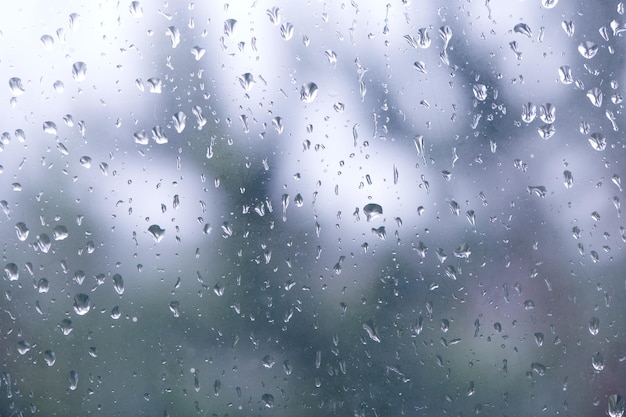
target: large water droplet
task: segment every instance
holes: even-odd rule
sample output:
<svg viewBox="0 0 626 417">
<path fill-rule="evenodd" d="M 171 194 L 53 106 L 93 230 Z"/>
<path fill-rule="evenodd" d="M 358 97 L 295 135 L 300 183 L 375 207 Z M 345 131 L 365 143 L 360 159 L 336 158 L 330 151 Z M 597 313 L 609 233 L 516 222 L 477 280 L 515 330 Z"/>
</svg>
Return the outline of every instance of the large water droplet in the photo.
<svg viewBox="0 0 626 417">
<path fill-rule="evenodd" d="M 572 76 L 571 69 L 569 66 L 561 66 L 559 69 L 559 78 L 562 84 L 572 84 L 574 81 Z"/>
<path fill-rule="evenodd" d="M 549 9 L 553 8 L 557 5 L 558 1 L 559 0 L 541 0 L 541 3 L 544 8 Z"/>
<path fill-rule="evenodd" d="M 622 396 L 617 394 L 611 394 L 608 399 L 608 413 L 610 417 L 623 417 L 625 409 L 625 404 Z"/>
<path fill-rule="evenodd" d="M 141 18 L 143 15 L 143 10 L 140 2 L 138 1 L 132 1 L 129 7 L 129 11 L 132 16 L 136 18 Z"/>
<path fill-rule="evenodd" d="M 165 132 L 161 126 L 156 126 L 151 130 L 152 135 L 152 139 L 158 144 L 164 144 L 168 143 L 168 139 L 165 133 Z"/>
<path fill-rule="evenodd" d="M 150 93 L 159 94 L 162 92 L 162 82 L 160 78 L 155 77 L 151 77 L 145 82 L 148 84 L 149 90 Z"/>
<path fill-rule="evenodd" d="M 273 395 L 266 393 L 267 394 L 263 394 L 261 398 L 263 405 L 268 408 L 273 408 L 274 406 L 274 399 Z"/>
<path fill-rule="evenodd" d="M 252 87 L 255 82 L 253 75 L 250 73 L 245 73 L 238 77 L 240 84 L 245 91 L 250 91 Z"/>
<path fill-rule="evenodd" d="M 224 21 L 224 33 L 227 37 L 231 38 L 235 35 L 235 31 L 237 24 L 237 20 L 233 19 L 228 19 Z"/>
<path fill-rule="evenodd" d="M 588 329 L 591 335 L 595 336 L 599 333 L 599 329 L 600 323 L 599 318 L 598 318 L 594 316 L 589 320 L 589 324 Z"/>
<path fill-rule="evenodd" d="M 530 102 L 528 102 L 522 106 L 522 112 L 521 116 L 523 121 L 526 123 L 531 123 L 536 117 L 537 113 L 536 109 L 536 105 Z"/>
<path fill-rule="evenodd" d="M 43 131 L 46 133 L 57 136 L 57 127 L 55 123 L 51 121 L 45 121 L 43 124 Z"/>
<path fill-rule="evenodd" d="M 18 222 L 15 226 L 15 228 L 17 236 L 20 241 L 24 241 L 28 238 L 29 232 L 29 230 L 25 223 L 22 222 Z"/>
<path fill-rule="evenodd" d="M 45 363 L 46 361 L 47 366 L 53 366 L 56 360 L 56 355 L 54 351 L 50 350 L 46 350 L 43 355 L 44 357 Z"/>
<path fill-rule="evenodd" d="M 176 318 L 180 316 L 180 303 L 177 301 L 171 301 L 169 304 L 169 308 L 173 315 Z"/>
<path fill-rule="evenodd" d="M 369 203 L 363 207 L 363 211 L 366 216 L 366 219 L 368 222 L 374 219 L 383 214 L 383 207 L 378 204 L 373 203 Z"/>
<path fill-rule="evenodd" d="M 53 48 L 54 44 L 54 38 L 51 36 L 47 34 L 44 34 L 40 39 L 44 47 L 44 48 L 49 50 Z"/>
<path fill-rule="evenodd" d="M 314 82 L 309 82 L 302 85 L 300 92 L 300 100 L 306 103 L 310 103 L 314 101 L 318 93 L 318 87 Z"/>
<path fill-rule="evenodd" d="M 78 61 L 73 64 L 72 69 L 72 74 L 74 78 L 75 81 L 80 82 L 84 81 L 86 77 L 87 67 L 85 63 L 83 62 Z"/>
<path fill-rule="evenodd" d="M 427 49 L 431 44 L 431 40 L 426 28 L 420 28 L 418 31 L 418 35 L 417 42 L 418 46 L 423 49 Z"/>
<path fill-rule="evenodd" d="M 156 243 L 160 242 L 163 238 L 165 233 L 165 229 L 163 229 L 158 225 L 154 224 L 149 227 L 148 230 Z"/>
<path fill-rule="evenodd" d="M 579 43 L 578 49 L 579 53 L 585 58 L 588 59 L 592 59 L 597 53 L 599 49 L 597 44 L 591 41 L 585 41 L 580 44 Z"/>
<path fill-rule="evenodd" d="M 4 268 L 4 277 L 10 281 L 15 281 L 19 279 L 19 270 L 18 266 L 14 263 L 7 263 Z"/>
<path fill-rule="evenodd" d="M 9 85 L 11 93 L 14 96 L 18 96 L 22 95 L 25 91 L 25 89 L 20 78 L 17 77 L 13 77 L 9 79 Z"/>
<path fill-rule="evenodd" d="M 179 29 L 175 26 L 169 26 L 166 31 L 166 35 L 168 35 L 170 39 L 172 48 L 176 48 L 180 43 L 180 33 Z"/>
<path fill-rule="evenodd" d="M 474 95 L 476 99 L 480 101 L 484 101 L 487 97 L 487 88 L 485 85 L 481 84 L 475 84 L 472 89 Z"/>
<path fill-rule="evenodd" d="M 186 115 L 181 111 L 175 113 L 172 117 L 174 124 L 175 130 L 179 133 L 180 133 L 184 130 L 186 123 Z"/>
<path fill-rule="evenodd" d="M 593 149 L 597 151 L 604 151 L 606 148 L 606 138 L 600 133 L 592 133 L 588 139 L 588 140 Z"/>
<path fill-rule="evenodd" d="M 90 299 L 89 296 L 83 293 L 75 294 L 73 307 L 76 314 L 80 315 L 84 315 L 88 313 L 91 307 Z"/>
<path fill-rule="evenodd" d="M 57 225 L 53 230 L 53 239 L 56 241 L 64 240 L 68 237 L 69 233 L 67 228 L 65 226 L 61 225 Z"/>
<path fill-rule="evenodd" d="M 287 22 L 283 23 L 280 28 L 280 33 L 282 38 L 287 41 L 291 39 L 293 36 L 294 31 L 294 27 L 291 23 Z"/>
<path fill-rule="evenodd" d="M 271 23 L 277 26 L 280 24 L 281 20 L 280 14 L 280 10 L 278 7 L 274 7 L 266 10 L 266 13 Z"/>
<path fill-rule="evenodd" d="M 116 273 L 113 277 L 113 282 L 114 288 L 117 294 L 122 295 L 124 292 L 124 282 L 123 278 L 120 274 Z"/>
<path fill-rule="evenodd" d="M 43 234 L 37 235 L 35 243 L 37 249 L 39 250 L 43 253 L 47 253 L 50 249 L 51 245 L 51 241 L 49 237 L 46 233 L 41 233 Z"/>
<path fill-rule="evenodd" d="M 525 23 L 519 23 L 514 26 L 514 31 L 523 35 L 529 38 L 532 38 L 532 32 L 529 26 Z"/>
<path fill-rule="evenodd" d="M 602 105 L 603 98 L 603 94 L 602 90 L 597 87 L 594 87 L 587 92 L 587 96 L 593 105 L 597 107 L 601 107 Z"/>
</svg>

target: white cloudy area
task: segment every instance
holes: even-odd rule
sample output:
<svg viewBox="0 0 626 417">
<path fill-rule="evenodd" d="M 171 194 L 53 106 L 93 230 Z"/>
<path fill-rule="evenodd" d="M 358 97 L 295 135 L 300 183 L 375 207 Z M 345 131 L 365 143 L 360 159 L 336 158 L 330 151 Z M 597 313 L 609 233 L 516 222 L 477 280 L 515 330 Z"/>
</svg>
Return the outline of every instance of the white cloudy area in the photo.
<svg viewBox="0 0 626 417">
<path fill-rule="evenodd" d="M 0 415 L 315 415 L 478 414 L 517 415 L 585 413 L 621 416 L 624 351 L 621 299 L 625 234 L 620 207 L 624 156 L 622 110 L 624 5 L 616 1 L 605 6 L 555 0 L 473 1 L 311 1 L 163 2 L 116 1 L 10 2 L 0 17 L 0 100 L 2 111 L 0 170 L 4 271 L 0 347 L 6 352 L 0 382 Z"/>
</svg>

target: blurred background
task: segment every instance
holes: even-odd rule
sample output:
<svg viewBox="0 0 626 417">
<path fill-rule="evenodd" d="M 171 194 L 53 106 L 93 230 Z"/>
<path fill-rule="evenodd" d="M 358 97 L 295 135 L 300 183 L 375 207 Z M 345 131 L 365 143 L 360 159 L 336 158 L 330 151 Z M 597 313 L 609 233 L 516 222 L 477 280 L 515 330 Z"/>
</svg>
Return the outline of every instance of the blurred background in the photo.
<svg viewBox="0 0 626 417">
<path fill-rule="evenodd" d="M 37 1 L 11 2 L 0 17 L 1 138 L 0 143 L 0 225 L 4 270 L 0 308 L 0 416 L 55 415 L 225 416 L 230 415 L 314 416 L 461 415 L 623 415 L 626 349 L 624 252 L 626 237 L 620 206 L 626 154 L 623 137 L 624 31 L 624 3 L 545 0 L 483 1 L 250 1 L 224 2 L 76 1 L 57 3 Z"/>
</svg>

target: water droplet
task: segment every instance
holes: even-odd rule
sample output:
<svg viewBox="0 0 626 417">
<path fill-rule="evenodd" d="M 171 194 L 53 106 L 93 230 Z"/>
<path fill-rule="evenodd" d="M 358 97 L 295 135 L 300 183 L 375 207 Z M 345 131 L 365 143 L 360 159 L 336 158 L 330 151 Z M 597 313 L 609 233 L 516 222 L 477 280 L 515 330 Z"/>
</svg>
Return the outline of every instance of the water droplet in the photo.
<svg viewBox="0 0 626 417">
<path fill-rule="evenodd" d="M 550 138 L 556 133 L 556 129 L 553 124 L 545 124 L 541 126 L 536 130 L 541 138 L 546 140 Z"/>
<path fill-rule="evenodd" d="M 47 34 L 46 34 L 42 36 L 41 36 L 40 40 L 42 43 L 45 49 L 50 50 L 53 48 L 54 44 L 54 38 L 51 36 Z"/>
<path fill-rule="evenodd" d="M 362 327 L 366 332 L 368 336 L 371 340 L 375 342 L 380 343 L 381 341 L 375 329 L 375 326 L 371 323 L 364 324 L 362 326 Z"/>
<path fill-rule="evenodd" d="M 72 73 L 74 80 L 78 82 L 82 82 L 86 78 L 86 74 L 87 68 L 86 64 L 83 62 L 77 61 L 79 62 L 75 62 L 72 66 Z"/>
<path fill-rule="evenodd" d="M 568 37 L 573 37 L 575 30 L 575 26 L 573 21 L 563 21 L 562 23 L 562 27 Z"/>
<path fill-rule="evenodd" d="M 559 0 L 541 0 L 541 3 L 544 8 L 549 9 L 553 8 L 557 5 L 558 1 Z"/>
<path fill-rule="evenodd" d="M 135 143 L 143 145 L 147 145 L 149 143 L 149 139 L 145 131 L 146 130 L 141 130 L 134 133 L 133 136 Z"/>
<path fill-rule="evenodd" d="M 514 26 L 514 30 L 515 32 L 523 35 L 529 38 L 532 38 L 532 32 L 529 26 L 525 23 L 519 23 Z"/>
<path fill-rule="evenodd" d="M 546 197 L 547 193 L 546 187 L 544 186 L 527 186 L 527 191 L 529 194 L 533 194 L 537 196 L 542 198 Z"/>
<path fill-rule="evenodd" d="M 604 357 L 603 356 L 600 352 L 596 352 L 592 357 L 592 366 L 594 370 L 599 372 L 603 370 L 605 365 Z"/>
<path fill-rule="evenodd" d="M 606 148 L 606 138 L 600 133 L 592 133 L 588 139 L 588 140 L 593 149 L 597 151 L 604 151 Z"/>
<path fill-rule="evenodd" d="M 25 89 L 20 78 L 16 77 L 13 77 L 9 79 L 9 87 L 12 95 L 17 97 L 18 96 L 22 95 L 25 91 Z"/>
<path fill-rule="evenodd" d="M 337 63 L 337 55 L 334 51 L 330 50 L 326 50 L 324 53 L 326 57 L 332 68 L 335 68 Z"/>
<path fill-rule="evenodd" d="M 426 74 L 427 72 L 426 64 L 422 61 L 418 61 L 414 62 L 414 68 L 421 73 Z"/>
<path fill-rule="evenodd" d="M 587 92 L 587 96 L 593 105 L 597 107 L 601 107 L 602 106 L 603 96 L 603 92 L 598 87 L 594 87 Z"/>
<path fill-rule="evenodd" d="M 138 1 L 132 1 L 129 7 L 129 11 L 132 16 L 136 18 L 141 18 L 143 15 L 143 10 L 140 2 Z"/>
<path fill-rule="evenodd" d="M 64 318 L 61 322 L 59 326 L 64 336 L 66 336 L 70 334 L 73 330 L 72 321 L 68 318 Z"/>
<path fill-rule="evenodd" d="M 599 329 L 600 323 L 599 318 L 598 318 L 594 316 L 589 320 L 589 324 L 588 329 L 591 335 L 595 336 L 599 333 Z"/>
<path fill-rule="evenodd" d="M 119 274 L 117 273 L 113 275 L 113 280 L 114 290 L 115 290 L 117 294 L 122 295 L 124 292 L 124 284 L 123 277 Z"/>
<path fill-rule="evenodd" d="M 149 90 L 150 93 L 159 94 L 162 92 L 162 82 L 160 78 L 154 77 L 150 77 L 146 82 L 148 86 Z"/>
<path fill-rule="evenodd" d="M 235 35 L 235 31 L 237 24 L 237 20 L 233 19 L 228 19 L 224 21 L 223 30 L 224 34 L 229 38 L 233 38 Z"/>
<path fill-rule="evenodd" d="M 378 217 L 383 214 L 383 207 L 378 204 L 373 203 L 369 203 L 363 207 L 363 211 L 366 216 L 366 219 L 368 222 Z"/>
<path fill-rule="evenodd" d="M 418 35 L 417 42 L 419 47 L 423 49 L 427 49 L 431 44 L 431 40 L 426 28 L 420 28 L 418 31 Z"/>
<path fill-rule="evenodd" d="M 585 41 L 581 43 L 580 43 L 578 47 L 579 52 L 584 58 L 588 59 L 592 59 L 597 53 L 599 49 L 597 44 L 591 41 Z"/>
<path fill-rule="evenodd" d="M 269 18 L 270 22 L 276 26 L 278 26 L 279 25 L 281 20 L 280 15 L 280 10 L 278 7 L 274 7 L 266 10 L 266 13 Z"/>
<path fill-rule="evenodd" d="M 266 393 L 264 394 L 263 394 L 261 398 L 263 405 L 267 408 L 273 408 L 274 406 L 274 399 L 273 395 Z"/>
<path fill-rule="evenodd" d="M 531 364 L 531 371 L 536 373 L 536 374 L 540 376 L 544 376 L 546 371 L 546 367 L 542 364 L 537 362 L 535 362 Z"/>
<path fill-rule="evenodd" d="M 181 111 L 175 113 L 172 117 L 174 124 L 175 130 L 179 133 L 180 133 L 184 130 L 186 123 L 186 115 Z"/>
<path fill-rule="evenodd" d="M 556 118 L 556 106 L 555 106 L 550 103 L 544 103 L 546 104 L 542 104 L 540 108 L 540 112 L 539 116 L 542 121 L 547 124 L 551 124 L 555 122 Z"/>
<path fill-rule="evenodd" d="M 169 308 L 172 313 L 174 317 L 178 318 L 180 315 L 180 303 L 177 301 L 171 301 L 169 304 Z"/>
<path fill-rule="evenodd" d="M 191 48 L 191 52 L 193 55 L 196 61 L 198 61 L 205 55 L 206 51 L 205 49 L 199 46 L 195 46 Z"/>
<path fill-rule="evenodd" d="M 314 82 L 309 82 L 302 85 L 300 92 L 300 99 L 305 103 L 310 103 L 314 101 L 318 93 L 318 87 Z"/>
<path fill-rule="evenodd" d="M 63 93 L 64 89 L 64 84 L 62 81 L 58 80 L 54 82 L 53 87 L 57 93 Z"/>
<path fill-rule="evenodd" d="M 82 316 L 88 313 L 91 307 L 90 300 L 89 296 L 83 293 L 75 294 L 73 306 L 75 313 Z"/>
<path fill-rule="evenodd" d="M 69 16 L 69 26 L 72 31 L 77 31 L 79 27 L 80 19 L 80 15 L 77 13 L 71 13 Z"/>
<path fill-rule="evenodd" d="M 474 84 L 472 90 L 475 98 L 480 101 L 484 101 L 487 97 L 487 88 L 485 85 L 481 84 Z"/>
<path fill-rule="evenodd" d="M 294 27 L 291 23 L 287 22 L 286 22 L 280 26 L 280 33 L 282 38 L 287 41 L 291 39 L 293 36 L 294 31 Z"/>
<path fill-rule="evenodd" d="M 152 135 L 152 139 L 158 144 L 164 144 L 168 143 L 168 139 L 164 131 L 161 126 L 155 126 L 151 131 Z"/>
<path fill-rule="evenodd" d="M 533 335 L 535 336 L 535 341 L 538 347 L 540 347 L 543 345 L 544 339 L 544 334 L 539 332 L 537 332 Z"/>
<path fill-rule="evenodd" d="M 87 156 L 83 156 L 79 159 L 79 163 L 85 168 L 90 168 L 92 160 L 91 157 Z"/>
<path fill-rule="evenodd" d="M 155 242 L 160 242 L 163 238 L 165 233 L 165 229 L 162 229 L 159 225 L 153 224 L 148 229 L 149 232 L 152 236 Z"/>
<path fill-rule="evenodd" d="M 610 417 L 623 417 L 625 409 L 625 404 L 622 396 L 617 394 L 611 394 L 608 399 L 608 413 Z"/>
<path fill-rule="evenodd" d="M 43 253 L 47 253 L 50 249 L 51 245 L 51 241 L 49 237 L 46 233 L 42 233 L 42 234 L 37 235 L 35 243 L 37 249 L 41 251 Z"/>
<path fill-rule="evenodd" d="M 572 174 L 569 170 L 565 170 L 563 174 L 564 176 L 564 184 L 567 189 L 572 188 L 573 184 L 573 178 Z"/>
<path fill-rule="evenodd" d="M 49 290 L 49 283 L 48 279 L 44 278 L 41 278 L 37 283 L 37 289 L 39 293 L 47 293 Z"/>
<path fill-rule="evenodd" d="M 166 31 L 166 35 L 168 35 L 170 39 L 172 48 L 176 48 L 179 45 L 180 41 L 180 33 L 179 29 L 175 26 L 169 26 Z"/>
<path fill-rule="evenodd" d="M 22 222 L 18 222 L 15 226 L 15 228 L 17 236 L 20 241 L 24 241 L 28 238 L 29 232 L 29 230 L 25 223 Z"/>
<path fill-rule="evenodd" d="M 55 123 L 51 121 L 45 121 L 43 124 L 43 131 L 46 133 L 57 136 L 57 127 Z"/>
<path fill-rule="evenodd" d="M 458 258 L 468 259 L 471 255 L 471 251 L 466 243 L 464 243 L 454 250 L 454 256 Z"/>
<path fill-rule="evenodd" d="M 566 84 L 572 84 L 574 81 L 572 76 L 571 69 L 569 66 L 561 66 L 559 69 L 559 78 L 561 83 Z"/>
<path fill-rule="evenodd" d="M 252 87 L 255 82 L 253 75 L 250 73 L 245 73 L 238 77 L 240 84 L 245 91 L 250 91 Z"/>
<path fill-rule="evenodd" d="M 56 360 L 56 355 L 54 351 L 50 350 L 46 350 L 43 355 L 44 357 L 44 359 L 48 367 L 49 366 L 50 367 L 54 365 Z"/>
<path fill-rule="evenodd" d="M 70 371 L 67 377 L 68 386 L 69 390 L 73 391 L 77 389 L 78 381 L 78 374 L 76 371 L 72 370 L 73 371 Z"/>
<path fill-rule="evenodd" d="M 536 117 L 537 113 L 536 109 L 536 105 L 530 102 L 528 102 L 522 106 L 522 112 L 521 117 L 524 122 L 530 124 Z"/>
</svg>

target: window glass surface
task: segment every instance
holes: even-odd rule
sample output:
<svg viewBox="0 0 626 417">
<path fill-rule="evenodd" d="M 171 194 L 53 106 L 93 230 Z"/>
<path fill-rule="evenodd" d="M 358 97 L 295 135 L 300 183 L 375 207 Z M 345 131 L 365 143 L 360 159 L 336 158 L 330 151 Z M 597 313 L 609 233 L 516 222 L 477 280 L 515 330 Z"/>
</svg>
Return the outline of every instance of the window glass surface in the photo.
<svg viewBox="0 0 626 417">
<path fill-rule="evenodd" d="M 623 415 L 626 380 L 625 267 L 626 231 L 621 213 L 626 158 L 623 111 L 626 15 L 620 1 L 510 0 L 276 1 L 35 1 L 7 2 L 0 17 L 0 107 L 0 224 L 3 272 L 0 297 L 0 416 L 419 416 Z"/>
</svg>

